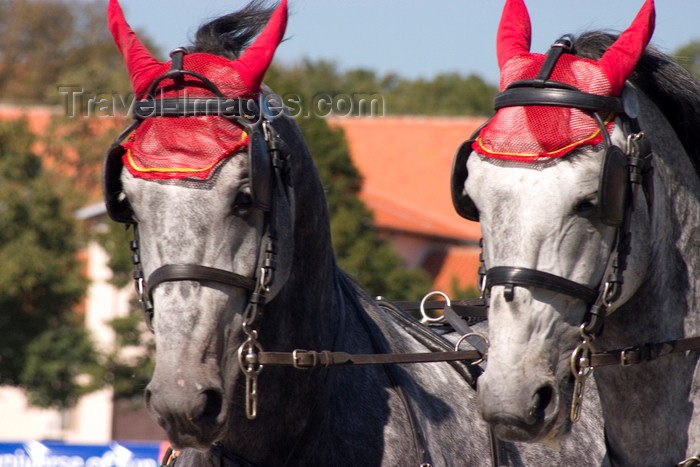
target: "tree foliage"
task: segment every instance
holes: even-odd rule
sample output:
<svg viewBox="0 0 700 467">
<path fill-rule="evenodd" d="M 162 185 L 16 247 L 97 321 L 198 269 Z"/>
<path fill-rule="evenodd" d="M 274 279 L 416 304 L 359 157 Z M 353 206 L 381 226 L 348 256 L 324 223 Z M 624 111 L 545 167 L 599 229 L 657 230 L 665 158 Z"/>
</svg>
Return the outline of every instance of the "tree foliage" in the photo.
<svg viewBox="0 0 700 467">
<path fill-rule="evenodd" d="M 672 54 L 676 62 L 696 77 L 700 78 L 700 40 L 694 40 L 679 48 Z"/>
<path fill-rule="evenodd" d="M 76 85 L 87 92 L 128 91 L 128 84 L 122 59 L 115 47 L 106 23 L 104 2 L 98 0 L 75 2 L 64 0 L 0 0 L 0 94 L 4 100 L 19 103 L 62 103 L 65 97 L 57 91 L 58 86 Z"/>
<path fill-rule="evenodd" d="M 298 64 L 285 66 L 273 65 L 266 75 L 266 80 L 280 93 L 287 103 L 295 104 L 294 98 L 300 97 L 303 108 L 310 108 L 314 106 L 316 96 L 325 95 L 334 97 L 341 96 L 372 96 L 382 99 L 381 115 L 430 115 L 441 116 L 490 115 L 493 111 L 493 99 L 497 91 L 497 87 L 487 83 L 476 75 L 462 76 L 456 73 L 439 74 L 432 80 L 419 79 L 415 80 L 406 79 L 394 74 L 379 76 L 373 71 L 365 69 L 357 69 L 341 72 L 335 63 L 323 60 L 315 62 L 306 60 Z M 356 109 L 352 114 L 357 115 L 360 109 Z"/>
<path fill-rule="evenodd" d="M 0 327 L 3 337 L 0 341 L 0 383 L 21 386 L 28 390 L 31 401 L 41 405 L 70 405 L 82 389 L 75 376 L 87 372 L 97 358 L 87 335 L 81 330 L 82 318 L 73 312 L 84 294 L 86 286 L 77 254 L 79 248 L 76 222 L 47 174 L 34 150 L 36 140 L 25 119 L 0 122 L 0 311 Z"/>
</svg>

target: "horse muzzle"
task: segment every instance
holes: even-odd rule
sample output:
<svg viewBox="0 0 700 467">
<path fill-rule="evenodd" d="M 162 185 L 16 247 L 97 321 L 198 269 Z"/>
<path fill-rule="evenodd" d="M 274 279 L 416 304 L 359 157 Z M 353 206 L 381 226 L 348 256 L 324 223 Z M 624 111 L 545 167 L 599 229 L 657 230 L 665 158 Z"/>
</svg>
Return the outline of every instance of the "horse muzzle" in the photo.
<svg viewBox="0 0 700 467">
<path fill-rule="evenodd" d="M 562 426 L 566 413 L 556 382 L 550 377 L 539 381 L 533 380 L 527 386 L 517 385 L 511 392 L 502 379 L 498 381 L 486 378 L 488 371 L 479 380 L 478 391 L 479 408 L 482 416 L 489 424 L 498 438 L 509 441 L 524 442 L 536 442 L 559 437 Z"/>
<path fill-rule="evenodd" d="M 175 384 L 166 386 L 155 381 L 150 382 L 145 392 L 145 401 L 152 418 L 165 430 L 172 445 L 176 449 L 191 448 L 203 451 L 208 451 L 212 444 L 220 440 L 223 435 L 227 409 L 223 391 L 219 384 L 205 384 L 189 382 L 185 379 L 175 377 Z"/>
</svg>

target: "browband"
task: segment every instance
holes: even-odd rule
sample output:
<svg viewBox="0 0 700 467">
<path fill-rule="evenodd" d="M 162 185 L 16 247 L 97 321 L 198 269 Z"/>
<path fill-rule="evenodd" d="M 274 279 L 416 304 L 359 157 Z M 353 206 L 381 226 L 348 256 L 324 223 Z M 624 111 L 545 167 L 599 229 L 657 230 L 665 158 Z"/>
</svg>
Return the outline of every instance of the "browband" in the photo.
<svg viewBox="0 0 700 467">
<path fill-rule="evenodd" d="M 621 98 L 600 96 L 595 94 L 586 93 L 576 89 L 568 89 L 553 85 L 554 81 L 544 81 L 545 87 L 538 87 L 542 82 L 534 80 L 521 80 L 531 82 L 528 84 L 520 82 L 513 83 L 519 86 L 509 86 L 505 91 L 497 94 L 494 100 L 494 108 L 498 110 L 505 107 L 538 105 L 545 106 L 553 106 L 573 108 L 590 111 L 599 111 L 619 113 L 625 112 Z"/>
<path fill-rule="evenodd" d="M 259 104 L 253 99 L 205 97 L 174 97 L 170 98 L 149 99 L 134 103 L 133 114 L 135 119 L 143 120 L 155 116 L 177 117 L 198 116 L 211 116 L 256 118 L 260 112 Z"/>
</svg>

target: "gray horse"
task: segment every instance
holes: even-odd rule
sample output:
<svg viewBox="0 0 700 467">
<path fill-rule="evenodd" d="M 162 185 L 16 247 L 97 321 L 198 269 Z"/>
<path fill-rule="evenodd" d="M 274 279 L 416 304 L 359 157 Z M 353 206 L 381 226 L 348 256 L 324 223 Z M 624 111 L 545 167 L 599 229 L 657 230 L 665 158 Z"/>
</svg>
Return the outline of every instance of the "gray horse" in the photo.
<svg viewBox="0 0 700 467">
<path fill-rule="evenodd" d="M 261 79 L 285 30 L 286 1 L 272 12 L 256 4 L 202 26 L 190 51 L 176 50 L 167 64 L 153 59 L 127 24 L 116 0 L 110 0 L 108 14 L 111 31 L 126 63 L 137 98 L 134 122 L 117 140 L 106 157 L 104 184 L 108 211 L 114 219 L 134 225 L 136 276 L 157 345 L 155 373 L 145 393 L 146 405 L 180 454 L 174 461 L 177 466 L 248 465 L 271 466 L 480 466 L 492 463 L 487 428 L 476 409 L 474 385 L 478 371 L 464 364 L 383 365 L 301 369 L 329 359 L 329 353 L 311 354 L 300 348 L 359 354 L 433 352 L 450 346 L 406 315 L 388 313 L 337 268 L 332 249 L 324 191 L 299 128 L 285 112 L 280 98 L 261 86 Z M 502 445 L 502 460 L 512 465 L 600 465 L 604 456 L 601 421 L 593 414 L 581 429 L 586 433 L 557 450 L 535 445 Z M 276 367 L 262 357 L 286 359 L 289 365 Z M 242 54 L 240 49 L 264 27 L 262 33 Z M 197 99 L 187 100 L 197 90 Z"/>
<path fill-rule="evenodd" d="M 595 366 L 596 382 L 602 404 L 609 457 L 614 466 L 670 466 L 700 452 L 698 357 L 697 344 L 687 337 L 700 335 L 700 230 L 699 133 L 700 83 L 654 48 L 645 49 L 654 25 L 653 1 L 647 1 L 630 28 L 618 38 L 597 32 L 558 41 L 546 56 L 529 53 L 529 19 L 522 0 L 508 0 L 499 29 L 499 62 L 502 78 L 496 116 L 481 130 L 455 167 L 453 186 L 456 207 L 464 216 L 481 222 L 486 272 L 483 284 L 490 293 L 488 366 L 479 381 L 479 401 L 482 414 L 500 436 L 510 440 L 535 441 L 564 435 L 581 411 L 587 410 L 586 377 Z"/>
</svg>

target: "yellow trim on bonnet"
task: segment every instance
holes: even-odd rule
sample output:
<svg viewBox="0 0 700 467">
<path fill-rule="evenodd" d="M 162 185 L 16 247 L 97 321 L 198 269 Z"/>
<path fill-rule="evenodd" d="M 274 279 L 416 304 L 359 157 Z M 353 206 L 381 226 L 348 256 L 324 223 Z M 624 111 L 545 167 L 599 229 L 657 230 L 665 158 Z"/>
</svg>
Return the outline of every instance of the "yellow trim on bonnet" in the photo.
<svg viewBox="0 0 700 467">
<path fill-rule="evenodd" d="M 566 152 L 591 140 L 597 137 L 601 131 L 598 127 L 595 132 L 591 136 L 570 144 L 559 149 L 542 154 L 525 154 L 501 152 L 495 152 L 488 149 L 482 144 L 482 140 L 480 134 L 477 138 L 476 141 L 481 149 L 488 154 L 508 156 L 514 157 L 529 158 L 550 157 L 554 154 L 561 153 L 562 151 Z M 614 113 L 603 123 L 606 127 L 614 118 Z"/>
<path fill-rule="evenodd" d="M 197 169 L 183 168 L 150 168 L 138 166 L 132 156 L 131 149 L 127 149 L 126 153 L 129 164 L 132 168 L 138 172 L 149 173 L 196 173 L 209 171 L 221 161 L 225 156 L 218 159 L 215 162 L 204 168 Z M 246 140 L 248 136 L 246 132 L 242 133 L 241 141 Z"/>
</svg>

